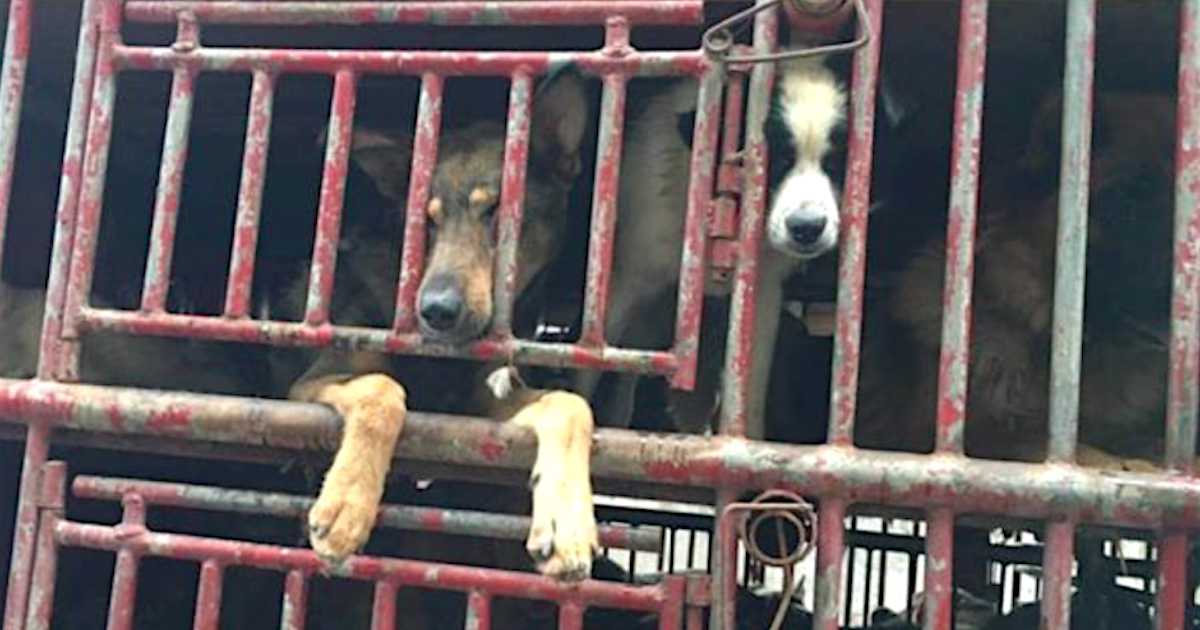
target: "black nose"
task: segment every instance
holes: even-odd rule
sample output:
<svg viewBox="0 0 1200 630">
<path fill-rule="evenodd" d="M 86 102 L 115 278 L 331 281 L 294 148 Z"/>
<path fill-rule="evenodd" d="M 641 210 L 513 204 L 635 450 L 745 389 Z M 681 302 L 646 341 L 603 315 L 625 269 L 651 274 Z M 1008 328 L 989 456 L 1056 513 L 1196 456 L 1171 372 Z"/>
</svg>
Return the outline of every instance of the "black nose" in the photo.
<svg viewBox="0 0 1200 630">
<path fill-rule="evenodd" d="M 440 282 L 434 278 L 421 293 L 420 302 L 420 317 L 427 325 L 436 330 L 443 331 L 451 329 L 460 321 L 463 310 L 463 296 L 461 291 L 450 282 Z"/>
<path fill-rule="evenodd" d="M 820 238 L 824 231 L 827 223 L 827 218 L 823 216 L 793 216 L 787 218 L 785 224 L 789 234 L 794 241 L 801 244 L 813 244 Z"/>
</svg>

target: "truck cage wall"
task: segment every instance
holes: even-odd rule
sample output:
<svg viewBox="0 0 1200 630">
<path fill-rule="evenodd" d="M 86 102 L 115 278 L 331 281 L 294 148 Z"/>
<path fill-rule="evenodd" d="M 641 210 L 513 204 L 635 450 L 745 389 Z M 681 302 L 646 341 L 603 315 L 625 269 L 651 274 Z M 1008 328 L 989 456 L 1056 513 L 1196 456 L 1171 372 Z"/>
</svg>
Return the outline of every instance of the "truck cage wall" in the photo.
<svg viewBox="0 0 1200 630">
<path fill-rule="evenodd" d="M 234 558 L 288 571 L 288 606 L 302 610 L 305 576 L 318 569 L 310 552 L 174 538 L 141 530 L 147 496 L 124 493 L 125 521 L 115 529 L 61 521 L 65 469 L 47 458 L 52 433 L 63 430 L 294 448 L 327 442 L 340 428 L 335 414 L 319 406 L 77 385 L 77 336 L 93 329 L 301 345 L 351 343 L 393 352 L 449 356 L 460 352 L 426 345 L 411 334 L 412 301 L 421 264 L 422 214 L 410 213 L 395 325 L 391 331 L 341 329 L 328 324 L 328 309 L 357 76 L 363 72 L 409 72 L 422 76 L 421 110 L 436 121 L 443 76 L 462 73 L 510 76 L 512 81 L 500 232 L 502 296 L 495 336 L 464 351 L 472 359 L 511 357 L 518 363 L 631 370 L 671 376 L 676 386 L 691 386 L 705 262 L 706 219 L 718 154 L 716 140 L 724 66 L 698 51 L 640 52 L 628 48 L 628 29 L 644 23 L 701 21 L 701 0 L 590 2 L 323 3 L 84 0 L 38 380 L 0 382 L 0 407 L 7 418 L 28 426 L 4 630 L 38 627 L 47 616 L 57 546 L 90 544 L 118 552 L 110 628 L 128 627 L 137 554 L 153 549 L 173 549 L 201 563 L 203 603 L 220 593 L 220 566 Z M 930 456 L 860 452 L 852 446 L 863 297 L 875 91 L 882 31 L 882 0 L 864 0 L 875 37 L 855 54 L 848 171 L 841 242 L 829 444 L 818 448 L 746 441 L 744 406 L 766 194 L 764 122 L 775 69 L 771 63 L 752 64 L 745 92 L 729 90 L 744 106 L 746 139 L 721 435 L 715 438 L 651 436 L 616 430 L 598 430 L 594 472 L 599 477 L 716 490 L 719 512 L 711 594 L 712 628 L 734 628 L 736 527 L 724 510 L 744 489 L 784 488 L 818 498 L 816 628 L 838 628 L 846 510 L 854 503 L 886 503 L 927 511 L 926 628 L 950 628 L 955 514 L 996 513 L 1047 520 L 1042 627 L 1068 627 L 1075 527 L 1090 523 L 1158 531 L 1157 626 L 1168 630 L 1185 627 L 1188 536 L 1200 522 L 1200 488 L 1193 471 L 1200 364 L 1200 288 L 1195 263 L 1200 252 L 1200 1 L 1181 0 L 1176 207 L 1167 454 L 1171 475 L 1104 474 L 1075 466 L 1094 55 L 1095 0 L 1069 1 L 1051 388 L 1050 460 L 1044 465 L 975 460 L 962 456 L 988 11 L 988 0 L 963 0 L 961 6 L 936 453 Z M 603 320 L 613 223 L 625 81 L 642 73 L 703 76 L 684 262 L 676 348 L 670 353 L 641 353 L 603 345 Z M 568 59 L 605 80 L 604 117 L 588 266 L 586 324 L 578 346 L 514 340 L 509 329 L 533 77 Z M 307 313 L 302 325 L 245 321 L 275 73 L 301 69 L 334 74 L 335 86 Z M 250 72 L 254 78 L 237 236 L 225 317 L 190 317 L 164 312 L 176 206 L 186 153 L 186 123 L 197 71 Z M 155 210 L 155 231 L 141 312 L 118 312 L 91 308 L 88 299 L 117 72 L 138 70 L 171 71 L 173 96 Z M 200 26 L 209 23 L 405 23 L 606 24 L 607 44 L 600 52 L 528 53 L 208 49 L 198 45 Z M 571 591 L 538 577 L 443 569 L 438 585 L 470 591 L 474 619 L 487 628 L 489 596 L 513 588 L 561 603 L 560 628 L 579 628 L 585 607 L 605 603 L 660 612 L 660 628 L 681 627 L 683 581 L 636 589 L 591 583 Z M 403 459 L 521 471 L 531 462 L 532 440 L 521 430 L 471 419 L 413 414 L 398 454 Z M 11 0 L 0 98 L 0 223 L 8 216 L 17 131 L 31 42 L 32 0 Z M 419 564 L 358 557 L 346 569 L 387 589 L 421 581 Z M 180 33 L 174 46 L 127 46 L 119 40 L 124 21 L 176 22 Z M 758 0 L 752 51 L 762 55 L 774 51 L 781 13 L 771 0 Z M 420 128 L 415 154 L 433 159 L 437 124 Z M 419 206 L 428 192 L 427 170 L 417 168 L 408 205 Z M 699 627 L 699 608 L 691 608 L 688 627 Z"/>
</svg>

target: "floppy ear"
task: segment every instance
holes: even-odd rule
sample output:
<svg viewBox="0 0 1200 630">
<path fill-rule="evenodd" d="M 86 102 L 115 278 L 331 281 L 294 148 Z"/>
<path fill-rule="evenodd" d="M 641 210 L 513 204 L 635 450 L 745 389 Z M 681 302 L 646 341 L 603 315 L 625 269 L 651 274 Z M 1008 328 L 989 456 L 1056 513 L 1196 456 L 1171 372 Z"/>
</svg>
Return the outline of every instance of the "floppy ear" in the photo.
<svg viewBox="0 0 1200 630">
<path fill-rule="evenodd" d="M 544 166 L 552 169 L 562 181 L 572 181 L 581 171 L 580 152 L 589 117 L 589 106 L 583 79 L 575 68 L 567 66 L 549 75 L 539 87 L 535 96 L 531 135 L 531 150 L 536 159 Z"/>
<path fill-rule="evenodd" d="M 380 194 L 389 200 L 397 202 L 403 201 L 406 194 L 412 158 L 412 140 L 410 134 L 401 131 L 358 128 L 353 131 L 350 159 L 369 177 Z M 324 128 L 319 136 L 318 143 L 323 146 L 326 142 L 328 129 Z"/>
</svg>

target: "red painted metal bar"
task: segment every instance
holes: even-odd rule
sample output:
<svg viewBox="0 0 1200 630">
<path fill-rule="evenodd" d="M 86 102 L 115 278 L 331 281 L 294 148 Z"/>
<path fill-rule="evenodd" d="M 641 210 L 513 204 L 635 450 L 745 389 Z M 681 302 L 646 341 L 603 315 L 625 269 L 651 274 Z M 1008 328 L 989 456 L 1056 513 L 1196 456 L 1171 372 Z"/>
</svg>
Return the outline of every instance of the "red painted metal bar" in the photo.
<svg viewBox="0 0 1200 630">
<path fill-rule="evenodd" d="M 702 52 L 681 52 L 645 51 L 635 56 L 615 57 L 599 51 L 583 52 L 536 52 L 323 50 L 239 48 L 209 48 L 183 53 L 164 47 L 117 45 L 115 54 L 121 68 L 131 70 L 172 70 L 177 66 L 192 62 L 202 71 L 247 73 L 268 68 L 280 73 L 317 73 L 332 74 L 347 68 L 365 74 L 392 75 L 419 75 L 430 72 L 446 76 L 509 76 L 517 67 L 531 75 L 543 75 L 552 67 L 573 62 L 585 73 L 600 75 L 616 72 L 637 76 L 699 75 L 708 64 Z"/>
<path fill-rule="evenodd" d="M 422 78 L 413 148 L 413 158 L 406 206 L 403 257 L 398 283 L 393 329 L 398 332 L 406 333 L 416 330 L 416 297 L 423 274 L 426 245 L 426 231 L 427 209 L 433 174 L 436 166 L 442 114 L 443 79 L 437 74 L 427 73 Z"/>
<path fill-rule="evenodd" d="M 172 262 L 181 194 L 188 150 L 188 138 L 193 108 L 196 73 L 185 67 L 179 67 L 174 72 L 164 136 L 162 157 L 157 188 L 151 237 L 143 288 L 141 307 L 145 312 L 160 312 L 164 310 L 171 281 Z M 181 37 L 185 29 L 181 23 Z"/>
<path fill-rule="evenodd" d="M 1074 537 L 1074 523 L 1058 521 L 1048 524 L 1045 535 L 1042 571 L 1043 579 L 1040 630 L 1057 630 L 1063 628 L 1070 628 L 1071 593 L 1072 589 Z"/>
<path fill-rule="evenodd" d="M 925 577 L 924 586 L 924 630 L 952 630 L 953 597 L 954 511 L 946 507 L 938 507 L 929 511 L 927 523 Z"/>
<path fill-rule="evenodd" d="M 694 124 L 692 157 L 689 171 L 688 204 L 684 222 L 684 240 L 680 271 L 675 328 L 675 353 L 678 363 L 671 383 L 674 388 L 689 389 L 694 387 L 707 265 L 707 219 L 712 203 L 720 126 L 721 96 L 724 74 L 722 69 L 715 67 L 704 74 L 700 80 L 696 119 Z"/>
<path fill-rule="evenodd" d="M 1200 261 L 1200 0 L 1184 0 L 1181 4 L 1180 26 L 1181 44 L 1178 85 L 1179 99 L 1177 112 L 1178 142 L 1176 149 L 1174 282 L 1172 303 L 1171 368 L 1169 379 L 1166 452 L 1168 464 L 1177 470 L 1193 472 L 1200 396 L 1197 382 L 1200 377 L 1200 269 L 1196 269 Z"/>
<path fill-rule="evenodd" d="M 582 584 L 566 584 L 538 574 L 357 555 L 336 566 L 329 566 L 310 550 L 154 532 L 144 530 L 123 532 L 118 528 L 61 521 L 56 530 L 60 543 L 68 546 L 90 548 L 181 560 L 201 561 L 211 559 L 233 566 L 290 570 L 285 590 L 292 595 L 285 598 L 285 618 L 302 619 L 306 576 L 320 572 L 339 577 L 370 581 L 391 581 L 401 585 L 467 592 L 484 588 L 494 596 L 562 602 L 573 601 L 588 606 L 656 612 L 664 605 L 665 591 L 660 585 L 638 587 L 608 582 L 592 581 Z"/>
<path fill-rule="evenodd" d="M 30 47 L 33 0 L 10 0 L 2 66 L 0 66 L 0 237 L 6 233 L 8 211 L 10 206 L 17 142 Z M 4 239 L 0 238 L 0 261 L 3 255 Z"/>
<path fill-rule="evenodd" d="M 74 495 L 82 498 L 116 500 L 129 493 L 137 493 L 147 504 L 181 508 L 228 511 L 292 518 L 305 517 L 314 500 L 284 494 L 234 490 L 207 486 L 80 475 L 72 481 Z M 524 541 L 530 528 L 530 518 L 467 510 L 444 509 L 415 506 L 383 506 L 376 526 L 396 529 L 430 531 L 456 535 L 488 537 Z M 658 527 L 605 524 L 599 527 L 600 542 L 604 547 L 631 549 L 639 551 L 660 551 L 662 530 Z"/>
<path fill-rule="evenodd" d="M 619 74 L 605 75 L 602 96 L 590 233 L 588 248 L 583 322 L 580 343 L 599 347 L 605 343 L 605 324 L 607 319 L 609 284 L 611 271 L 625 121 L 627 79 Z M 629 23 L 614 17 L 607 22 L 605 49 L 615 56 L 631 53 L 629 41 Z"/>
<path fill-rule="evenodd" d="M 32 587 L 24 627 L 31 630 L 50 628 L 54 610 L 55 575 L 58 563 L 58 546 L 53 533 L 56 525 L 63 517 L 67 471 L 65 464 L 61 462 L 48 462 L 41 471 L 42 491 L 37 539 L 37 549 L 31 579 Z"/>
<path fill-rule="evenodd" d="M 714 528 L 710 567 L 712 576 L 710 600 L 710 624 L 713 628 L 722 629 L 736 628 L 737 582 L 737 572 L 739 549 L 736 518 L 728 512 L 727 507 L 739 499 L 738 493 L 730 489 L 719 489 L 716 495 L 717 517 Z"/>
<path fill-rule="evenodd" d="M 813 630 L 840 630 L 839 618 L 843 576 L 843 558 L 845 554 L 844 532 L 847 503 L 843 499 L 831 498 L 822 501 L 817 525 L 818 529 L 816 564 L 816 574 L 817 582 L 815 592 Z"/>
<path fill-rule="evenodd" d="M 377 583 L 375 587 L 372 609 L 371 630 L 394 630 L 396 626 L 397 610 L 397 594 L 398 590 L 395 584 L 386 581 Z"/>
<path fill-rule="evenodd" d="M 201 563 L 198 591 L 193 624 L 193 630 L 218 630 L 223 591 L 223 568 L 219 563 L 212 560 L 206 560 Z"/>
<path fill-rule="evenodd" d="M 646 25 L 694 24 L 704 20 L 703 1 L 696 0 L 578 0 L 558 5 L 532 0 L 510 0 L 500 3 L 476 0 L 455 1 L 371 2 L 273 2 L 266 4 L 222 1 L 214 2 L 193 2 L 179 1 L 157 2 L 135 1 L 127 3 L 126 14 L 131 21 L 172 22 L 183 12 L 193 12 L 202 22 L 274 25 L 340 25 L 413 24 L 499 26 L 567 25 L 593 25 L 617 14 L 632 23 Z"/>
<path fill-rule="evenodd" d="M 526 187 L 526 176 L 528 168 L 530 129 L 533 105 L 532 76 L 522 68 L 512 76 L 509 100 L 501 194 L 497 216 L 497 245 L 492 326 L 492 335 L 501 338 L 512 337 L 512 311 L 516 296 L 518 269 L 517 249 L 519 244 Z"/>
<path fill-rule="evenodd" d="M 836 330 L 832 368 L 833 380 L 830 396 L 829 443 L 850 446 L 853 441 L 858 385 L 865 269 L 867 256 L 868 222 L 870 203 L 876 95 L 882 34 L 883 0 L 867 0 L 865 4 L 873 37 L 855 53 L 851 89 L 846 179 L 843 192 L 840 234 Z"/>
<path fill-rule="evenodd" d="M 250 308 L 263 194 L 274 104 L 275 77 L 268 72 L 260 71 L 254 73 L 248 112 L 247 130 L 244 146 L 231 260 L 224 312 L 227 318 L 244 318 L 248 316 Z"/>
<path fill-rule="evenodd" d="M 682 576 L 665 576 L 663 580 L 664 598 L 664 606 L 659 613 L 658 630 L 682 630 L 684 621 L 684 610 L 686 602 L 687 580 Z"/>
<path fill-rule="evenodd" d="M 87 330 L 108 330 L 129 334 L 212 339 L 286 346 L 324 347 L 333 344 L 347 344 L 366 350 L 403 354 L 484 360 L 511 359 L 518 363 L 560 367 L 578 367 L 602 370 L 620 370 L 652 374 L 673 374 L 678 368 L 678 362 L 671 352 L 625 350 L 620 348 L 588 348 L 564 344 L 510 339 L 485 339 L 461 346 L 429 345 L 418 333 L 394 334 L 387 330 L 346 326 L 330 327 L 313 327 L 301 323 L 242 321 L 211 317 L 170 314 L 153 314 L 88 308 L 79 315 Z"/>
<path fill-rule="evenodd" d="M 583 624 L 584 607 L 577 602 L 573 601 L 566 601 L 560 604 L 557 629 L 560 630 L 582 630 Z"/>
<path fill-rule="evenodd" d="M 1158 569 L 1155 614 L 1155 627 L 1159 630 L 1182 630 L 1191 626 L 1187 621 L 1187 612 L 1192 599 L 1192 594 L 1189 590 L 1188 560 L 1191 549 L 1188 535 L 1176 532 L 1167 532 L 1160 540 L 1158 548 Z"/>
<path fill-rule="evenodd" d="M 292 570 L 287 573 L 281 615 L 281 630 L 304 630 L 306 623 L 308 600 L 308 575 L 303 570 Z M 60 532 L 64 531 L 64 527 L 60 526 Z"/>
<path fill-rule="evenodd" d="M 622 430 L 597 429 L 593 457 L 594 477 L 671 486 L 739 489 L 781 488 L 816 496 L 840 496 L 849 503 L 876 503 L 917 508 L 948 506 L 959 512 L 1003 515 L 1010 518 L 1071 518 L 1081 523 L 1105 523 L 1117 527 L 1157 528 L 1167 524 L 1186 530 L 1200 529 L 1200 480 L 1188 477 L 1101 471 L 1066 465 L 1056 467 L 966 458 L 940 458 L 932 471 L 930 457 L 898 452 L 850 451 L 842 447 L 793 445 L 696 436 L 662 436 Z M 218 443 L 306 449 L 337 442 L 341 420 L 325 406 L 240 398 L 33 381 L 0 379 L 0 418 L 7 422 L 50 423 L 57 427 L 118 435 L 149 435 Z M 413 412 L 406 419 L 405 434 L 397 455 L 412 462 L 439 462 L 448 466 L 482 466 L 494 470 L 528 471 L 537 450 L 531 432 L 515 426 L 484 420 Z"/>
<path fill-rule="evenodd" d="M 1051 374 L 1048 460 L 1056 462 L 1073 462 L 1077 442 L 1084 307 L 1084 296 L 1091 147 L 1095 42 L 1095 0 L 1079 0 L 1067 6 L 1066 60 L 1063 89 L 1062 152 L 1058 216 L 1051 358 Z"/>
<path fill-rule="evenodd" d="M 479 590 L 472 590 L 468 597 L 467 619 L 464 628 L 467 630 L 489 630 L 491 627 L 491 596 L 484 592 Z"/>
<path fill-rule="evenodd" d="M 316 326 L 328 324 L 335 272 L 345 189 L 345 183 L 353 134 L 353 124 L 356 99 L 357 76 L 349 69 L 336 72 L 327 136 L 315 241 L 309 279 L 305 319 L 305 325 Z"/>
<path fill-rule="evenodd" d="M 59 349 L 63 375 L 76 377 L 78 368 L 79 336 L 78 326 L 80 313 L 89 300 L 95 268 L 96 251 L 98 244 L 105 178 L 108 162 L 113 123 L 117 78 L 113 49 L 119 38 L 121 19 L 120 4 L 115 2 L 101 2 L 98 7 L 100 36 L 98 47 L 93 93 L 85 148 L 79 204 L 75 220 L 74 241 L 65 258 L 69 267 L 61 334 L 64 340 Z"/>
<path fill-rule="evenodd" d="M 134 620 L 139 563 L 142 553 L 138 550 L 127 548 L 117 549 L 117 556 L 110 598 L 107 626 L 107 630 L 132 630 Z M 123 513 L 122 522 L 111 530 L 118 536 L 135 536 L 145 531 L 145 503 L 136 495 L 127 495 L 122 501 Z"/>
<path fill-rule="evenodd" d="M 29 425 L 23 462 L 18 507 L 15 523 L 8 582 L 3 630 L 21 630 L 31 594 L 39 520 L 38 506 L 41 488 L 41 474 L 48 455 L 50 426 L 43 424 Z"/>
<path fill-rule="evenodd" d="M 938 390 L 937 449 L 943 452 L 962 453 L 970 352 L 972 288 L 983 108 L 988 6 L 988 0 L 963 0 L 960 14 L 958 73 L 955 103 L 951 177 L 950 208 L 946 242 L 947 246 L 942 317 L 942 332 Z"/>
</svg>

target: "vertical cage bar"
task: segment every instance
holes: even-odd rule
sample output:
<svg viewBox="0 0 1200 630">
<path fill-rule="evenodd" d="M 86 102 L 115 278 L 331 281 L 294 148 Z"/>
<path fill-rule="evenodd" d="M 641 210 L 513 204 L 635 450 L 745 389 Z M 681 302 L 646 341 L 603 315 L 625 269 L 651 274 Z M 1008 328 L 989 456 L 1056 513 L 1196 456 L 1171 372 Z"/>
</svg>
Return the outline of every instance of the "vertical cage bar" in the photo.
<svg viewBox="0 0 1200 630">
<path fill-rule="evenodd" d="M 604 77 L 590 233 L 588 249 L 584 309 L 580 343 L 599 346 L 605 342 L 605 324 L 607 315 L 609 286 L 612 264 L 621 161 L 624 136 L 627 78 L 618 74 L 609 74 Z M 609 46 L 621 41 L 628 47 L 629 27 L 624 20 L 610 21 L 608 33 Z"/>
<path fill-rule="evenodd" d="M 710 570 L 713 577 L 711 581 L 711 615 L 710 626 L 717 630 L 731 630 L 736 628 L 736 597 L 738 585 L 737 575 L 739 538 L 736 533 L 734 520 L 727 511 L 727 506 L 739 499 L 736 492 L 726 489 L 717 490 L 717 509 L 710 550 Z"/>
<path fill-rule="evenodd" d="M 1157 587 L 1155 606 L 1156 610 L 1155 621 L 1157 630 L 1182 630 L 1189 627 L 1186 614 L 1191 599 L 1188 587 L 1188 558 L 1190 551 L 1188 536 L 1182 533 L 1168 532 L 1159 541 Z"/>
<path fill-rule="evenodd" d="M 31 581 L 32 587 L 24 627 L 28 629 L 46 629 L 51 627 L 54 609 L 55 578 L 57 569 L 59 548 L 55 535 L 55 527 L 62 518 L 65 504 L 67 469 L 63 462 L 52 461 L 43 466 L 41 507 L 37 535 L 37 546 Z"/>
<path fill-rule="evenodd" d="M 1057 234 L 1052 343 L 1048 460 L 1056 462 L 1073 462 L 1075 457 L 1078 423 L 1086 257 L 1095 39 L 1095 0 L 1077 0 L 1067 4 L 1066 62 L 1063 87 L 1062 152 Z"/>
<path fill-rule="evenodd" d="M 76 380 L 78 367 L 78 327 L 79 313 L 88 301 L 94 275 L 96 254 L 113 122 L 117 73 L 114 63 L 114 46 L 118 43 L 121 20 L 121 3 L 103 2 L 98 7 L 100 36 L 84 157 L 80 195 L 75 222 L 74 241 L 64 259 L 69 264 L 61 335 L 64 341 L 56 349 L 59 372 L 71 380 Z"/>
<path fill-rule="evenodd" d="M 689 171 L 688 206 L 685 216 L 683 250 L 680 269 L 680 283 L 677 299 L 677 314 L 675 326 L 675 353 L 679 362 L 671 381 L 673 387 L 688 389 L 694 387 L 707 263 L 707 220 L 712 201 L 720 126 L 721 93 L 724 74 L 717 66 L 706 71 L 700 80 L 696 119 L 693 130 L 693 146 Z"/>
<path fill-rule="evenodd" d="M 329 320 L 347 170 L 352 141 L 357 79 L 353 71 L 344 69 L 336 72 L 327 136 L 316 232 L 306 305 L 305 323 L 314 326 L 327 324 Z"/>
<path fill-rule="evenodd" d="M 134 551 L 122 548 L 117 554 L 106 630 L 132 630 L 135 612 L 139 557 Z M 146 503 L 139 494 L 126 494 L 122 500 L 123 513 L 121 523 L 116 527 L 130 533 L 140 533 L 145 531 Z"/>
<path fill-rule="evenodd" d="M 379 582 L 375 586 L 371 620 L 371 630 L 394 630 L 396 626 L 397 608 L 397 585 L 390 582 Z"/>
<path fill-rule="evenodd" d="M 306 624 L 308 592 L 308 577 L 302 572 L 297 570 L 289 571 L 286 579 L 281 617 L 281 630 L 304 630 Z"/>
<path fill-rule="evenodd" d="M 843 498 L 828 498 L 821 501 L 817 526 L 818 530 L 816 566 L 816 585 L 813 615 L 813 630 L 840 630 L 839 617 L 843 575 L 843 557 L 845 553 L 844 527 L 847 505 Z"/>
<path fill-rule="evenodd" d="M 846 177 L 842 202 L 843 209 L 839 248 L 840 253 L 837 304 L 837 331 L 835 336 L 832 369 L 834 385 L 831 389 L 828 441 L 832 444 L 849 445 L 853 442 L 858 383 L 868 220 L 870 203 L 876 94 L 882 34 L 883 0 L 867 0 L 865 4 L 873 36 L 867 45 L 857 51 L 854 60 Z"/>
<path fill-rule="evenodd" d="M 497 230 L 497 247 L 492 332 L 496 337 L 510 337 L 512 332 L 512 314 L 519 270 L 517 253 L 520 235 L 526 184 L 532 104 L 532 78 L 525 70 L 518 70 L 512 77 L 511 84 L 502 175 L 502 187 Z"/>
<path fill-rule="evenodd" d="M 684 606 L 686 599 L 686 578 L 677 575 L 673 576 L 669 575 L 663 579 L 663 587 L 665 592 L 664 603 L 659 613 L 658 626 L 659 630 L 682 630 L 684 621 Z"/>
<path fill-rule="evenodd" d="M 563 601 L 559 608 L 558 630 L 582 630 L 583 622 L 584 607 L 580 603 L 573 601 Z"/>
<path fill-rule="evenodd" d="M 468 595 L 468 602 L 467 615 L 465 627 L 466 630 L 491 630 L 491 596 L 483 591 L 474 590 Z"/>
<path fill-rule="evenodd" d="M 49 427 L 45 424 L 36 424 L 29 427 L 22 466 L 22 473 L 9 570 L 3 630 L 21 630 L 30 596 L 32 575 L 35 558 L 39 519 L 38 504 L 42 468 L 47 459 L 49 436 Z"/>
<path fill-rule="evenodd" d="M 940 507 L 930 510 L 927 527 L 925 576 L 924 630 L 951 630 L 954 601 L 953 574 L 954 532 L 954 512 L 949 508 Z"/>
<path fill-rule="evenodd" d="M 271 73 L 262 70 L 254 72 L 248 111 L 247 133 L 245 137 L 231 260 L 224 311 L 225 317 L 238 318 L 247 317 L 250 309 L 261 211 L 273 114 L 275 79 Z"/>
<path fill-rule="evenodd" d="M 416 127 L 413 143 L 413 154 L 405 218 L 405 230 L 401 269 L 399 276 L 393 329 L 399 332 L 411 332 L 416 326 L 415 304 L 417 292 L 422 278 L 426 245 L 426 223 L 431 184 L 436 167 L 442 112 L 443 77 L 427 72 L 422 78 Z"/>
<path fill-rule="evenodd" d="M 1198 399 L 1197 380 L 1200 376 L 1200 271 L 1196 268 L 1200 260 L 1200 0 L 1182 0 L 1180 21 L 1181 53 L 1179 62 L 1175 197 L 1174 260 L 1171 343 L 1171 367 L 1168 388 L 1168 404 L 1166 452 L 1168 465 L 1177 470 L 1193 471 L 1197 431 Z"/>
<path fill-rule="evenodd" d="M 0 262 L 3 258 L 8 212 L 10 207 L 17 141 L 20 125 L 20 120 L 30 47 L 33 0 L 10 0 L 3 60 L 3 64 L 0 68 Z"/>
<path fill-rule="evenodd" d="M 1054 630 L 1070 627 L 1071 596 L 1074 558 L 1074 522 L 1054 522 L 1047 525 L 1045 536 L 1045 544 L 1043 552 L 1043 575 L 1044 579 L 1040 626 L 1041 630 Z"/>
<path fill-rule="evenodd" d="M 157 186 L 150 245 L 144 280 L 141 307 L 144 312 L 163 312 L 169 290 L 179 208 L 188 150 L 188 140 L 193 108 L 196 73 L 188 67 L 178 67 L 174 72 L 163 142 L 163 149 Z"/>
<path fill-rule="evenodd" d="M 87 138 L 96 69 L 99 34 L 96 0 L 84 0 L 81 14 L 71 98 L 56 212 L 45 309 L 39 351 L 38 377 L 64 380 L 74 368 L 65 359 L 64 343 L 60 338 L 65 297 L 69 279 L 69 268 L 82 180 L 84 149 Z"/>
<path fill-rule="evenodd" d="M 218 630 L 223 594 L 223 567 L 217 562 L 213 560 L 207 560 L 201 564 L 198 592 L 193 625 L 193 630 Z"/>
<path fill-rule="evenodd" d="M 967 395 L 975 235 L 984 93 L 988 0 L 963 0 L 960 14 L 957 85 L 954 112 L 950 209 L 946 242 L 947 247 L 938 392 L 937 431 L 937 450 L 962 454 Z"/>
<path fill-rule="evenodd" d="M 722 386 L 721 427 L 724 434 L 743 436 L 746 430 L 748 401 L 751 391 L 752 361 L 761 266 L 763 231 L 766 209 L 767 147 L 764 127 L 770 109 L 775 80 L 775 64 L 755 64 L 750 74 L 745 121 L 744 172 L 738 241 L 738 257 L 731 300 L 724 375 Z M 778 34 L 778 12 L 774 6 L 758 14 L 754 28 L 754 48 L 756 53 L 765 54 L 776 50 Z M 757 5 L 761 6 L 771 0 L 759 0 Z"/>
</svg>

